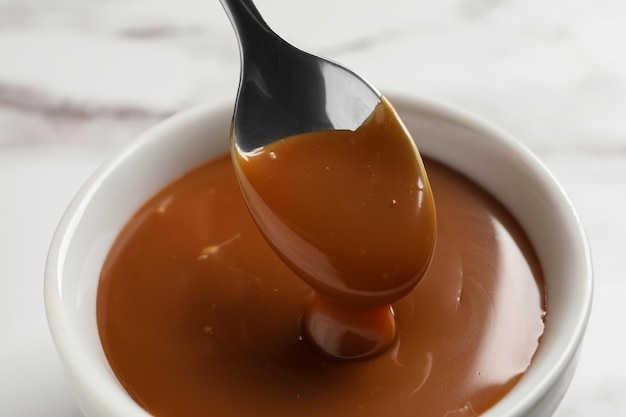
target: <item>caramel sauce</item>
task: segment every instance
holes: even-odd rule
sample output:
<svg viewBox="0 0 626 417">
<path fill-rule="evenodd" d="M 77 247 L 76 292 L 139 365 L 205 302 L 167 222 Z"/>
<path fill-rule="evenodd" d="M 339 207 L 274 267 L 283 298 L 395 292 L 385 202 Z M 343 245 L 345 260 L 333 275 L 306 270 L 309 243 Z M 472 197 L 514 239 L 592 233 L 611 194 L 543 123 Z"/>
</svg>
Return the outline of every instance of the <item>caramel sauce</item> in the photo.
<svg viewBox="0 0 626 417">
<path fill-rule="evenodd" d="M 437 239 L 430 266 L 417 287 L 392 304 L 397 334 L 391 347 L 376 357 L 359 361 L 340 361 L 321 354 L 308 340 L 301 321 L 312 291 L 275 253 L 258 230 L 242 198 L 230 157 L 226 155 L 183 176 L 150 199 L 121 231 L 104 264 L 97 297 L 97 318 L 102 346 L 113 371 L 128 393 L 146 410 L 156 416 L 355 416 L 434 417 L 476 415 L 486 411 L 511 389 L 530 365 L 544 328 L 546 300 L 540 265 L 528 240 L 512 216 L 497 201 L 460 174 L 432 160 L 424 159 L 437 208 Z"/>
<path fill-rule="evenodd" d="M 259 228 L 273 249 L 296 274 L 319 293 L 310 300 L 304 322 L 307 337 L 325 354 L 344 359 L 362 359 L 380 354 L 394 342 L 395 324 L 390 304 L 406 295 L 418 284 L 429 266 L 434 248 L 436 229 L 435 207 L 429 182 L 420 156 L 413 140 L 388 101 L 384 97 L 371 115 L 356 131 L 339 130 L 308 133 L 286 138 L 249 152 L 240 152 L 234 140 L 231 152 L 241 188 L 249 209 Z"/>
<path fill-rule="evenodd" d="M 414 142 L 388 102 L 384 100 L 357 131 L 329 131 L 304 134 L 281 140 L 249 153 L 234 152 L 239 180 L 250 210 L 261 230 L 278 255 L 312 287 L 326 296 L 346 303 L 360 305 L 385 305 L 397 300 L 412 290 L 422 277 L 430 262 L 435 240 L 435 208 L 427 176 Z"/>
</svg>

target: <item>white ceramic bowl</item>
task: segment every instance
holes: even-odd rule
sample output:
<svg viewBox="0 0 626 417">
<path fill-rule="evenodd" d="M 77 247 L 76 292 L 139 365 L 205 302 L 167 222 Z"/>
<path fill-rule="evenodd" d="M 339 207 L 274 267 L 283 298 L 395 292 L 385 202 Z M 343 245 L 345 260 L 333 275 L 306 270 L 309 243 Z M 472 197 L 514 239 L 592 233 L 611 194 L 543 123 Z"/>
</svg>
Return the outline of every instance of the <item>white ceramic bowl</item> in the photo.
<svg viewBox="0 0 626 417">
<path fill-rule="evenodd" d="M 177 115 L 144 134 L 103 165 L 84 186 L 71 204 L 61 221 L 50 248 L 45 277 L 45 302 L 50 329 L 81 409 L 87 417 L 132 417 L 149 416 L 125 392 L 109 367 L 100 344 L 96 324 L 96 291 L 101 267 L 107 253 L 117 234 L 132 215 L 146 200 L 171 181 L 208 159 L 227 152 L 232 106 L 212 106 L 194 108 Z M 571 381 L 591 307 L 592 291 L 592 273 L 587 242 L 577 216 L 565 194 L 547 170 L 526 148 L 506 134 L 483 121 L 447 106 L 423 99 L 406 100 L 390 97 L 392 102 L 416 140 L 421 152 L 458 169 L 497 197 L 516 217 L 529 236 L 543 265 L 548 295 L 548 317 L 542 342 L 531 367 L 514 389 L 483 416 L 488 417 L 548 416 L 554 412 Z"/>
</svg>

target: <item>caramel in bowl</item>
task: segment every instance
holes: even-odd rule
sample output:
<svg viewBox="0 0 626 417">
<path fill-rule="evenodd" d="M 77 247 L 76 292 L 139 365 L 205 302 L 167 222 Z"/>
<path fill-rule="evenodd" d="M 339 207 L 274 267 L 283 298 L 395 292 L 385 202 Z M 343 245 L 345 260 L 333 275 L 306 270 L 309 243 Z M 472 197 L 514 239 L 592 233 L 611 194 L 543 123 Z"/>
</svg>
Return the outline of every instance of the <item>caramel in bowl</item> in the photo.
<svg viewBox="0 0 626 417">
<path fill-rule="evenodd" d="M 454 168 L 496 197 L 517 220 L 529 238 L 542 266 L 548 299 L 548 317 L 540 345 L 527 372 L 508 394 L 482 415 L 487 416 L 525 416 L 548 415 L 554 412 L 572 378 L 590 309 L 592 292 L 592 276 L 587 242 L 576 214 L 565 194 L 543 165 L 522 145 L 489 124 L 463 112 L 429 100 L 412 98 L 408 100 L 391 97 L 391 101 L 414 138 L 422 155 L 438 160 Z M 147 412 L 133 401 L 115 377 L 104 355 L 96 322 L 96 296 L 102 265 L 118 233 L 143 203 L 169 183 L 204 162 L 227 152 L 231 106 L 205 105 L 182 113 L 162 123 L 130 144 L 97 171 L 76 196 L 60 223 L 50 249 L 45 278 L 45 296 L 47 316 L 56 346 L 68 373 L 79 404 L 86 416 L 147 416 Z"/>
</svg>

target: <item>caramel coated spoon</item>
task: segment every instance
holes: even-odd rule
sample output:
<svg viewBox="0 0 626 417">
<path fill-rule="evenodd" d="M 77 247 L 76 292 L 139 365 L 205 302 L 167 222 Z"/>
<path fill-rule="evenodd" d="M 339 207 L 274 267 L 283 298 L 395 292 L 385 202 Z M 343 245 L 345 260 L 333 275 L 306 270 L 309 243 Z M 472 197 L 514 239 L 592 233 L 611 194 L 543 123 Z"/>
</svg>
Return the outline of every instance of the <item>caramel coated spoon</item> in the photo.
<svg viewBox="0 0 626 417">
<path fill-rule="evenodd" d="M 340 359 L 365 359 L 384 353 L 396 340 L 396 327 L 392 304 L 410 292 L 424 276 L 433 254 L 436 229 L 434 202 L 424 167 L 414 142 L 390 104 L 369 84 L 353 72 L 333 62 L 304 52 L 290 45 L 269 29 L 250 0 L 221 0 L 237 33 L 241 54 L 241 76 L 232 124 L 231 154 L 242 194 L 259 229 L 279 257 L 314 290 L 302 318 L 303 331 L 309 341 L 325 354 Z"/>
</svg>

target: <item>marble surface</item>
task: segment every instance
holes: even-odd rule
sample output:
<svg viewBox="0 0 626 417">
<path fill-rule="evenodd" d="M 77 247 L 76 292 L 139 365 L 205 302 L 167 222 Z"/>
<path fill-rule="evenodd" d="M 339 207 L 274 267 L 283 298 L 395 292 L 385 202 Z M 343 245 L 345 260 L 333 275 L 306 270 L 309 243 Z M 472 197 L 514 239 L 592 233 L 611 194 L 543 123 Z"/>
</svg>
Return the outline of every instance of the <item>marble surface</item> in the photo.
<svg viewBox="0 0 626 417">
<path fill-rule="evenodd" d="M 461 106 L 490 120 L 519 138 L 543 160 L 571 197 L 587 230 L 593 252 L 596 282 L 595 302 L 579 368 L 556 416 L 626 416 L 626 363 L 622 353 L 626 344 L 623 321 L 626 316 L 626 278 L 621 265 L 626 242 L 626 2 L 619 0 L 297 0 L 258 0 L 258 6 L 275 30 L 302 48 L 336 59 L 361 73 L 384 92 L 431 96 Z M 232 29 L 217 0 L 0 0 L 0 416 L 79 417 L 46 327 L 42 296 L 42 280 L 47 249 L 56 225 L 71 198 L 90 173 L 115 150 L 141 132 L 171 114 L 201 102 L 232 99 L 238 78 L 238 54 Z"/>
</svg>

